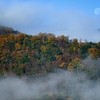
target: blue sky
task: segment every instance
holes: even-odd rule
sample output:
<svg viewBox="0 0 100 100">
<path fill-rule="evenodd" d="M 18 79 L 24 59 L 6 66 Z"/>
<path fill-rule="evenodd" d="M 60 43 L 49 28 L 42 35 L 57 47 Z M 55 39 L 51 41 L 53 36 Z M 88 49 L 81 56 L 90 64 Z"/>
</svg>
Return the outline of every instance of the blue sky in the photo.
<svg viewBox="0 0 100 100">
<path fill-rule="evenodd" d="M 84 41 L 85 39 L 89 41 L 96 42 L 100 41 L 100 31 L 96 30 L 100 28 L 100 15 L 100 11 L 97 12 L 99 13 L 97 16 L 94 12 L 95 8 L 100 8 L 100 0 L 0 0 L 0 25 L 8 26 L 20 31 L 28 34 L 35 35 L 39 33 L 40 32 L 52 33 L 56 35 L 57 36 L 62 35 L 69 36 L 70 39 L 76 38 L 81 39 Z"/>
</svg>

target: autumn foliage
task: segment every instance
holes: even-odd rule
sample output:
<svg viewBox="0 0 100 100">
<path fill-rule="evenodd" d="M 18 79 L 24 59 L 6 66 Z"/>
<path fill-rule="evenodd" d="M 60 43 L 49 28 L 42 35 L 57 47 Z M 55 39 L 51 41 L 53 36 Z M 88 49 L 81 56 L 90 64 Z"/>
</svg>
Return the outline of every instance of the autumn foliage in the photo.
<svg viewBox="0 0 100 100">
<path fill-rule="evenodd" d="M 84 59 L 88 56 L 89 56 L 93 59 L 97 59 L 100 58 L 100 43 L 84 42 L 78 42 L 78 39 L 74 39 L 70 40 L 69 37 L 70 36 L 64 36 L 64 35 L 56 37 L 54 34 L 48 33 L 50 34 L 44 33 L 40 33 L 37 35 L 29 35 L 21 33 L 14 35 L 12 31 L 10 30 L 9 29 L 9 34 L 4 34 L 0 35 L 0 73 L 3 74 L 15 73 L 19 75 L 24 75 L 46 74 L 55 70 L 53 69 L 59 68 L 71 71 L 72 70 L 78 68 L 79 65 L 82 59 Z M 8 32 L 7 30 L 6 32 Z"/>
</svg>

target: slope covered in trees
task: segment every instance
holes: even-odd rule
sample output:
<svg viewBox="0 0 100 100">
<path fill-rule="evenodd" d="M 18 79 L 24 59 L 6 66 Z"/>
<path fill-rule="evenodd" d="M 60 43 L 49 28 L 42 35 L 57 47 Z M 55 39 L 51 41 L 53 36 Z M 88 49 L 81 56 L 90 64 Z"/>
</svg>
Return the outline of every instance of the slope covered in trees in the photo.
<svg viewBox="0 0 100 100">
<path fill-rule="evenodd" d="M 12 29 L 10 29 L 14 31 L 10 31 L 9 27 L 3 34 L 2 32 L 4 31 L 0 30 L 0 72 L 2 74 L 11 74 L 15 73 L 18 75 L 33 75 L 48 74 L 46 73 L 57 71 L 56 69 L 59 68 L 71 71 L 84 71 L 90 74 L 94 74 L 90 77 L 93 78 L 98 78 L 100 77 L 98 67 L 92 64 L 91 68 L 86 68 L 86 64 L 81 61 L 89 56 L 92 58 L 90 59 L 97 59 L 99 62 L 100 54 L 100 42 L 96 43 L 90 42 L 86 42 L 78 41 L 78 39 L 74 39 L 70 40 L 68 36 L 61 35 L 61 36 L 56 37 L 54 34 L 40 33 L 37 35 L 29 35 L 17 32 Z M 19 34 L 15 35 L 14 32 L 16 33 L 16 32 Z M 94 70 L 96 70 L 95 74 L 94 71 Z M 5 33 L 6 31 L 6 35 Z"/>
<path fill-rule="evenodd" d="M 0 29 L 0 78 L 1 78 L 0 82 L 0 86 L 2 86 L 0 93 L 3 95 L 0 98 L 5 98 L 8 100 L 61 100 L 87 100 L 87 98 L 93 100 L 99 100 L 99 94 L 96 94 L 96 96 L 92 95 L 93 94 L 98 93 L 94 91 L 100 91 L 99 85 L 100 79 L 100 42 L 96 43 L 90 42 L 85 41 L 85 42 L 80 41 L 79 42 L 77 38 L 71 40 L 68 36 L 66 36 L 62 35 L 57 37 L 53 34 L 49 33 L 40 33 L 37 35 L 29 35 L 21 33 L 22 32 L 15 31 L 11 28 L 5 27 L 1 27 Z M 31 78 L 24 80 L 24 79 L 13 77 L 15 78 L 8 77 L 8 76 L 14 74 L 15 74 L 19 76 L 31 76 Z M 5 75 L 9 78 L 4 77 L 3 80 L 1 76 Z M 84 77 L 83 73 L 86 73 L 88 78 L 87 77 Z M 16 89 L 16 87 L 19 88 L 20 86 L 20 89 Z M 63 71 L 58 69 L 64 69 Z M 93 80 L 92 81 L 88 80 L 89 79 Z M 53 73 L 51 74 L 48 73 Z M 92 88 L 92 93 L 91 91 Z M 4 94 L 1 93 L 6 93 Z M 13 93 L 14 95 L 11 94 Z M 88 93 L 86 94 L 83 93 Z M 38 94 L 37 96 L 35 95 Z"/>
<path fill-rule="evenodd" d="M 4 26 L 0 26 L 0 35 L 7 34 L 11 34 L 11 33 L 16 35 L 21 32 L 16 31 L 11 28 Z"/>
</svg>

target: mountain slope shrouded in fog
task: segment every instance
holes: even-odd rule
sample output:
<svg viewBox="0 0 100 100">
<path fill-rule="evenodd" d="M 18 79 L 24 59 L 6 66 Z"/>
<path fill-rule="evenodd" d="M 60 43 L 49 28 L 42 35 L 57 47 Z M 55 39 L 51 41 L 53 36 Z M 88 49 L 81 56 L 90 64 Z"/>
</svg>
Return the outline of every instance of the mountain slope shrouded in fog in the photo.
<svg viewBox="0 0 100 100">
<path fill-rule="evenodd" d="M 0 100 L 100 100 L 100 0 L 92 0 L 92 2 L 89 0 L 31 0 L 0 0 Z"/>
<path fill-rule="evenodd" d="M 86 41 L 84 42 L 78 40 L 77 38 L 73 39 L 69 39 L 69 36 L 66 36 L 62 35 L 57 37 L 53 34 L 49 33 L 40 33 L 37 35 L 30 35 L 24 34 L 20 32 L 19 33 L 15 35 L 14 32 L 15 32 L 11 27 L 10 29 L 14 31 L 9 31 L 9 28 L 6 28 L 6 34 L 5 33 L 0 35 L 0 87 L 1 85 L 0 94 L 0 99 L 3 100 L 56 100 L 99 100 L 100 96 L 99 94 L 100 88 L 99 84 L 100 76 L 100 67 L 99 69 L 100 63 L 100 42 L 96 43 Z"/>
</svg>

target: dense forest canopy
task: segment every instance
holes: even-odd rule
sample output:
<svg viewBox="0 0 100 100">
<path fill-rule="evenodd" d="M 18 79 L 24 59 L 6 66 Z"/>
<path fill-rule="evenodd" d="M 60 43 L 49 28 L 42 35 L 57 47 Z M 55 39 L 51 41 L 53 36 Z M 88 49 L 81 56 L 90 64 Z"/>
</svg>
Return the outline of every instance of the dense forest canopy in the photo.
<svg viewBox="0 0 100 100">
<path fill-rule="evenodd" d="M 75 70 L 79 71 L 84 70 L 84 71 L 92 74 L 93 71 L 93 74 L 95 69 L 97 71 L 96 75 L 93 75 L 91 75 L 91 78 L 96 78 L 96 79 L 100 77 L 98 67 L 92 64 L 90 69 L 86 67 L 86 65 L 82 60 L 88 58 L 86 57 L 90 57 L 92 59 L 97 59 L 99 62 L 100 58 L 100 42 L 96 43 L 90 42 L 85 41 L 85 42 L 80 41 L 79 42 L 77 38 L 69 40 L 69 36 L 66 36 L 62 35 L 57 37 L 53 34 L 49 33 L 40 33 L 37 35 L 29 35 L 21 33 L 22 32 L 15 31 L 11 28 L 5 27 L 1 27 L 0 30 L 0 71 L 1 75 L 4 74 L 11 74 L 15 73 L 18 75 L 33 75 L 46 74 L 50 72 L 56 71 L 57 67 L 58 68 L 64 69 L 70 71 L 75 71 Z M 92 67 L 92 71 L 89 70 L 91 70 Z"/>
</svg>

